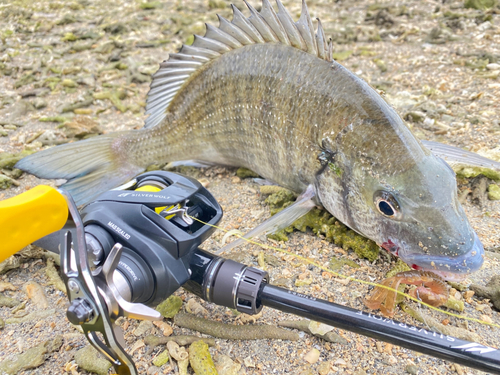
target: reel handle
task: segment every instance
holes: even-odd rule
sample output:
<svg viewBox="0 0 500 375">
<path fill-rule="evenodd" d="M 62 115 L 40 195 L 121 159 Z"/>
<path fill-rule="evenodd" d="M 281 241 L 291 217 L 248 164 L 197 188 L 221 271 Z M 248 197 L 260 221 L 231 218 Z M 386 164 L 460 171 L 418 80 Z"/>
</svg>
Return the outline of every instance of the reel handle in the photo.
<svg viewBox="0 0 500 375">
<path fill-rule="evenodd" d="M 53 232 L 60 230 L 64 225 L 68 218 L 68 208 L 64 197 L 55 189 L 49 186 L 43 185 L 39 185 L 32 189 L 14 197 L 5 200 L 0 202 L 0 238 L 2 242 L 0 249 L 0 263 L 4 260 L 29 244 Z"/>
</svg>

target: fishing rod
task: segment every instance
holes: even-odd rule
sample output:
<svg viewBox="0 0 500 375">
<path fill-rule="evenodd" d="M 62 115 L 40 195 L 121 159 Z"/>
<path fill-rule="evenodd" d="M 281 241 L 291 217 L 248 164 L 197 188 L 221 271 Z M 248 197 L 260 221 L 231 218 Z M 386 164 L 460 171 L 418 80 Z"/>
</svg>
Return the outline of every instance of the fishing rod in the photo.
<svg viewBox="0 0 500 375">
<path fill-rule="evenodd" d="M 37 192 L 30 191 L 0 203 L 0 234 L 6 244 L 0 254 L 0 261 L 36 237 L 40 237 L 62 227 L 69 213 L 70 219 L 66 228 L 44 237 L 34 244 L 61 254 L 61 273 L 67 288 L 70 305 L 66 311 L 69 322 L 81 326 L 88 341 L 113 364 L 116 372 L 121 375 L 137 375 L 137 370 L 131 357 L 124 349 L 123 334 L 116 324 L 116 320 L 122 316 L 145 320 L 161 320 L 161 316 L 153 307 L 182 287 L 207 301 L 252 315 L 258 313 L 265 306 L 300 316 L 466 366 L 500 375 L 500 350 L 445 335 L 271 285 L 266 272 L 216 255 L 201 249 L 200 245 L 211 235 L 222 216 L 222 209 L 213 196 L 196 180 L 171 172 L 156 171 L 143 174 L 127 184 L 103 194 L 79 211 L 69 193 L 49 188 L 43 188 Z M 21 227 L 11 218 L 22 219 L 23 228 L 30 227 L 35 233 L 20 241 L 19 230 L 5 231 L 3 223 Z M 52 210 L 49 216 L 39 212 L 44 209 Z"/>
</svg>

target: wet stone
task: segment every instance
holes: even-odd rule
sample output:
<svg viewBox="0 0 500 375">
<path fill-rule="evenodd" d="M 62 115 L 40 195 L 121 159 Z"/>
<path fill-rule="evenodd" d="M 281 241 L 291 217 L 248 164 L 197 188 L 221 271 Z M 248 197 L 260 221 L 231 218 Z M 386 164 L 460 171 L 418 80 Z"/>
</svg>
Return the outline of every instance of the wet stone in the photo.
<svg viewBox="0 0 500 375">
<path fill-rule="evenodd" d="M 95 373 L 99 375 L 107 375 L 110 367 L 111 369 L 111 363 L 101 357 L 97 350 L 90 346 L 86 346 L 86 347 L 76 352 L 75 356 L 75 360 L 79 367 L 89 372 Z"/>
<path fill-rule="evenodd" d="M 5 296 L 2 294 L 0 294 L 0 306 L 7 307 L 13 307 L 17 306 L 20 302 L 17 300 L 13 298 Z"/>
<path fill-rule="evenodd" d="M 412 364 L 405 367 L 405 372 L 412 375 L 417 375 L 418 373 L 418 367 L 415 365 Z"/>
<path fill-rule="evenodd" d="M 29 349 L 22 354 L 17 356 L 17 358 L 13 360 L 4 360 L 0 365 L 0 372 L 5 372 L 10 375 L 16 374 L 20 371 L 38 367 L 45 362 L 45 354 L 53 352 L 59 349 L 62 344 L 62 336 L 57 336 L 55 339 L 47 341 Z"/>
<path fill-rule="evenodd" d="M 76 116 L 73 121 L 62 124 L 62 128 L 67 138 L 73 138 L 82 139 L 87 137 L 93 135 L 101 134 L 102 132 L 96 121 L 89 117 L 85 116 Z"/>
<path fill-rule="evenodd" d="M 215 364 L 217 371 L 219 375 L 237 375 L 242 367 L 240 363 L 235 363 L 229 356 L 225 355 L 220 355 L 215 358 Z"/>
<path fill-rule="evenodd" d="M 480 207 L 484 207 L 486 203 L 487 194 L 486 192 L 488 188 L 488 178 L 482 175 L 480 175 L 473 179 L 471 184 L 472 194 L 472 199 L 473 203 L 478 205 Z"/>
<path fill-rule="evenodd" d="M 47 101 L 42 98 L 36 98 L 33 102 L 34 107 L 37 109 L 42 109 L 46 107 L 47 107 Z"/>
</svg>

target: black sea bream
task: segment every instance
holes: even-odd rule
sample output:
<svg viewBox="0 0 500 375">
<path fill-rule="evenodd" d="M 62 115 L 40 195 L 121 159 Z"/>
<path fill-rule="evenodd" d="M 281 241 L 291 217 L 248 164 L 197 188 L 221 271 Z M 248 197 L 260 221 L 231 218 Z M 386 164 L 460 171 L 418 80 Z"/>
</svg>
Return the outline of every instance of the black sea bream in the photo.
<svg viewBox="0 0 500 375">
<path fill-rule="evenodd" d="M 316 33 L 304 2 L 299 22 L 294 22 L 279 0 L 276 13 L 268 0 L 264 0 L 260 13 L 248 5 L 251 15 L 247 18 L 233 5 L 233 21 L 219 17 L 220 27 L 208 25 L 205 37 L 196 36 L 192 46 L 184 45 L 178 53 L 171 54 L 154 76 L 147 102 L 148 119 L 143 130 L 108 134 L 91 139 L 48 149 L 21 160 L 16 167 L 44 178 L 68 179 L 64 187 L 72 193 L 79 204 L 87 202 L 100 193 L 123 183 L 145 170 L 148 165 L 181 160 L 195 160 L 249 168 L 262 176 L 298 193 L 310 185 L 314 186 L 319 203 L 339 220 L 402 259 L 416 269 L 432 270 L 442 274 L 466 274 L 479 269 L 483 262 L 484 249 L 470 225 L 458 200 L 455 176 L 450 167 L 421 144 L 398 115 L 375 90 L 332 58 L 332 44 L 327 42 L 320 21 Z"/>
</svg>

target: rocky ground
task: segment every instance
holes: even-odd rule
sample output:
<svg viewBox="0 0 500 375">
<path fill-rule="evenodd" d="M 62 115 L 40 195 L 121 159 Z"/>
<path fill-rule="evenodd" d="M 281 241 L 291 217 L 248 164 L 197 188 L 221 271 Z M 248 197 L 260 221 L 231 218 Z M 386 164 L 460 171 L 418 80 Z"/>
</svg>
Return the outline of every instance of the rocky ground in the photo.
<svg viewBox="0 0 500 375">
<path fill-rule="evenodd" d="M 19 157 L 42 148 L 110 131 L 138 129 L 143 125 L 145 100 L 152 74 L 161 62 L 184 43 L 192 42 L 192 33 L 203 34 L 204 22 L 217 23 L 216 12 L 231 19 L 229 3 L 221 0 L 171 1 L 58 1 L 0 0 L 0 187 L 0 199 L 9 198 L 43 182 L 11 168 Z M 500 9 L 495 0 L 417 0 L 376 2 L 371 0 L 343 1 L 316 0 L 308 2 L 311 16 L 321 18 L 326 34 L 334 40 L 334 57 L 381 92 L 408 123 L 418 137 L 447 143 L 500 159 L 500 132 L 499 111 L 500 85 Z M 0 369 L 18 358 L 23 364 L 37 358 L 39 366 L 31 369 L 10 369 L 9 373 L 38 374 L 88 373 L 77 358 L 87 344 L 83 336 L 65 320 L 66 295 L 54 285 L 52 261 L 33 248 L 25 257 L 17 256 L 9 261 L 13 268 L 0 275 L 1 308 L 0 333 Z M 274 340 L 239 341 L 218 339 L 210 350 L 219 365 L 229 356 L 231 373 L 240 374 L 476 374 L 481 372 L 340 330 L 341 343 L 331 343 L 302 332 L 298 341 Z M 235 253 L 248 264 L 268 267 L 272 280 L 295 290 L 359 309 L 370 288 L 355 282 L 345 282 L 290 256 L 267 250 L 263 262 L 260 248 L 253 245 Z M 484 285 L 499 272 L 500 236 L 500 202 L 487 199 L 494 197 L 496 182 L 487 178 L 470 179 L 470 169 L 459 172 L 459 195 L 470 220 L 488 252 L 484 268 L 467 279 L 465 284 Z M 235 170 L 216 167 L 192 172 L 206 183 L 226 211 L 221 227 L 246 231 L 269 217 L 269 209 L 255 182 L 236 177 Z M 287 242 L 276 245 L 328 266 L 333 255 L 347 262 L 341 273 L 368 281 L 382 280 L 392 264 L 384 254 L 371 263 L 310 233 L 294 233 Z M 166 374 L 179 372 L 175 360 L 156 368 L 152 362 L 164 349 L 163 345 L 149 352 L 144 344 L 145 335 L 169 333 L 167 326 L 140 325 L 136 320 L 120 320 L 127 343 L 141 374 Z M 459 328 L 486 345 L 500 347 L 500 329 L 421 309 L 423 313 L 450 327 Z M 466 288 L 452 293 L 466 305 L 462 315 L 500 324 L 500 314 L 489 300 L 477 297 Z M 198 315 L 213 320 L 239 324 L 249 324 L 229 310 L 203 302 L 184 292 L 178 292 L 186 306 L 190 299 Z M 255 324 L 275 324 L 292 316 L 266 309 Z M 217 233 L 203 245 L 209 250 L 217 250 L 223 240 L 223 233 Z M 299 0 L 283 2 L 296 20 L 300 13 Z M 394 318 L 413 324 L 422 324 L 399 310 Z M 165 320 L 175 334 L 196 333 L 180 328 L 170 320 Z"/>
</svg>

